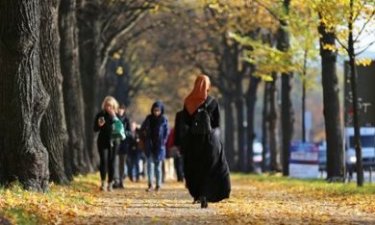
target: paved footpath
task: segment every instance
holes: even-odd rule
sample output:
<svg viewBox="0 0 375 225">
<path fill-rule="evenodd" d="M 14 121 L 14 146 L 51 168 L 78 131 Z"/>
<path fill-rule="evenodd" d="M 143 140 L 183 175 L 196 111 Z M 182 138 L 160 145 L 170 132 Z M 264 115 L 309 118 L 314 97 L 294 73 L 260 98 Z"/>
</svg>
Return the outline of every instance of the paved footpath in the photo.
<svg viewBox="0 0 375 225">
<path fill-rule="evenodd" d="M 145 192 L 146 185 L 145 180 L 137 183 L 126 182 L 126 188 L 122 190 L 115 190 L 111 192 L 100 192 L 96 189 L 93 191 L 97 197 L 96 201 L 79 217 L 74 218 L 69 224 L 132 224 L 136 225 L 147 224 L 212 224 L 216 225 L 223 224 L 349 224 L 375 224 L 375 208 L 368 207 L 366 202 L 374 202 L 375 198 L 373 195 L 367 196 L 333 196 L 327 193 L 304 193 L 304 189 L 285 187 L 272 183 L 254 181 L 235 178 L 232 182 L 232 193 L 231 198 L 220 203 L 212 204 L 206 209 L 201 209 L 199 204 L 192 204 L 192 200 L 183 184 L 171 181 L 167 182 L 159 192 Z"/>
</svg>

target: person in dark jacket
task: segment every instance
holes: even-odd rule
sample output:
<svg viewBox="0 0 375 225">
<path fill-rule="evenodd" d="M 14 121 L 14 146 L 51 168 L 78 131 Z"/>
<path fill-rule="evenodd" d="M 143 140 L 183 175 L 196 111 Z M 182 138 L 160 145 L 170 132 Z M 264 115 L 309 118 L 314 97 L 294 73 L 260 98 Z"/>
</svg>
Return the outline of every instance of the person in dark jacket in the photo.
<svg viewBox="0 0 375 225">
<path fill-rule="evenodd" d="M 160 189 L 162 180 L 162 162 L 165 158 L 166 152 L 165 146 L 168 133 L 168 123 L 167 119 L 164 115 L 164 106 L 161 101 L 156 101 L 151 108 L 151 114 L 148 115 L 142 125 L 141 130 L 144 134 L 145 138 L 145 152 L 147 159 L 147 161 L 148 189 L 147 187 L 146 191 L 151 191 L 153 187 L 154 174 L 155 172 L 156 181 L 155 190 L 157 191 Z"/>
<path fill-rule="evenodd" d="M 176 149 L 174 156 L 174 163 L 177 176 L 177 181 L 179 182 L 183 182 L 184 178 L 183 155 L 182 142 L 186 134 L 188 128 L 184 125 L 183 118 L 183 111 L 181 110 L 176 113 L 175 118 L 174 140 L 174 145 Z"/>
<path fill-rule="evenodd" d="M 188 130 L 182 143 L 184 155 L 184 169 L 186 185 L 195 202 L 200 201 L 202 209 L 208 206 L 207 202 L 217 202 L 229 197 L 231 189 L 229 170 L 224 151 L 220 138 L 220 115 L 218 102 L 212 97 L 208 95 L 210 87 L 210 81 L 207 75 L 199 75 L 195 82 L 194 88 L 185 100 L 183 114 L 183 126 L 187 126 Z M 195 115 L 201 110 L 205 110 L 209 116 L 209 124 L 212 129 L 208 133 L 201 134 L 193 131 Z"/>
<path fill-rule="evenodd" d="M 126 160 L 128 153 L 129 146 L 128 145 L 129 139 L 127 138 L 126 139 L 121 141 L 118 148 L 115 161 L 115 182 L 113 187 L 123 189 L 124 185 L 123 181 L 125 178 L 125 172 Z M 118 118 L 120 119 L 123 124 L 125 131 L 126 138 L 127 137 L 129 136 L 131 132 L 130 127 L 130 122 L 126 114 L 126 106 L 123 104 L 121 104 L 118 111 Z"/>
<path fill-rule="evenodd" d="M 117 115 L 118 107 L 118 103 L 115 98 L 111 96 L 107 96 L 103 101 L 101 106 L 102 110 L 96 115 L 94 123 L 94 131 L 99 133 L 97 140 L 97 144 L 100 158 L 100 168 L 101 186 L 101 190 L 103 191 L 107 190 L 106 187 L 106 182 L 105 182 L 107 174 L 108 174 L 108 191 L 112 191 L 114 178 L 115 166 L 115 161 L 116 149 L 120 141 L 112 136 L 113 130 L 112 125 L 119 119 Z"/>
<path fill-rule="evenodd" d="M 128 150 L 128 175 L 131 181 L 135 181 L 138 182 L 140 178 L 140 168 L 139 164 L 141 157 L 141 149 L 139 148 L 140 136 L 140 129 L 137 128 L 137 126 L 136 122 L 132 122 L 130 128 L 131 126 L 131 132 L 129 136 L 127 136 Z"/>
</svg>

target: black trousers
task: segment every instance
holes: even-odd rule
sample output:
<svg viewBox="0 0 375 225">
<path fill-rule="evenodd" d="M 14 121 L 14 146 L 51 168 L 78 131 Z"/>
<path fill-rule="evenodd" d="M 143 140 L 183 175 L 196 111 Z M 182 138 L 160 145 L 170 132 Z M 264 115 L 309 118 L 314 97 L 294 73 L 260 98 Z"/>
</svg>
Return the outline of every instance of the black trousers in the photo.
<svg viewBox="0 0 375 225">
<path fill-rule="evenodd" d="M 100 163 L 100 173 L 101 179 L 102 181 L 106 180 L 107 173 L 108 175 L 108 183 L 112 182 L 114 180 L 115 166 L 116 149 L 117 147 L 116 143 L 111 143 L 111 145 L 110 146 L 102 147 L 98 147 L 99 149 Z"/>
<path fill-rule="evenodd" d="M 183 182 L 182 181 L 184 180 L 183 163 L 183 156 L 181 155 L 179 155 L 174 157 L 174 165 L 177 177 L 177 181 Z"/>
</svg>

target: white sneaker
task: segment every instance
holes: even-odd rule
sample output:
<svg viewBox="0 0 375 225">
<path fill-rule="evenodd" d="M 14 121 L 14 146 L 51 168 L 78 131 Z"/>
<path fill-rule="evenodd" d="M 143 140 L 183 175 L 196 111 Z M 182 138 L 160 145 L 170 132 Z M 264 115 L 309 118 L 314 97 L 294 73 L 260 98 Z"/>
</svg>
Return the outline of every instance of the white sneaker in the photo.
<svg viewBox="0 0 375 225">
<path fill-rule="evenodd" d="M 103 181 L 102 180 L 100 190 L 102 191 L 106 191 L 106 183 L 107 182 Z"/>
<path fill-rule="evenodd" d="M 110 182 L 109 184 L 108 182 L 108 191 L 111 192 L 113 191 L 113 186 L 114 182 Z"/>
</svg>

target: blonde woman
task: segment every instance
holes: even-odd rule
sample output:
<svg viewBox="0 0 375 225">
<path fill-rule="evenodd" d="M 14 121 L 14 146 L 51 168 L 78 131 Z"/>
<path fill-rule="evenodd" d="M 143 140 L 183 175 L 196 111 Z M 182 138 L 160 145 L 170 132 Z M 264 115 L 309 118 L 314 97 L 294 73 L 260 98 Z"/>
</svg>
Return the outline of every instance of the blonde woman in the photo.
<svg viewBox="0 0 375 225">
<path fill-rule="evenodd" d="M 117 114 L 118 109 L 119 105 L 115 98 L 111 96 L 106 96 L 102 103 L 101 110 L 96 116 L 94 126 L 94 131 L 99 133 L 97 140 L 97 144 L 99 152 L 100 161 L 101 191 L 112 191 L 115 167 L 115 159 L 117 146 L 119 143 L 118 137 L 113 134 L 118 132 L 115 132 L 113 128 L 118 127 L 112 125 L 116 124 L 117 125 L 119 120 Z M 108 173 L 108 186 L 106 186 L 106 177 Z M 122 131 L 123 133 L 123 126 Z"/>
</svg>

